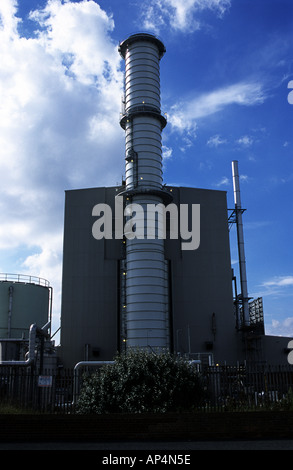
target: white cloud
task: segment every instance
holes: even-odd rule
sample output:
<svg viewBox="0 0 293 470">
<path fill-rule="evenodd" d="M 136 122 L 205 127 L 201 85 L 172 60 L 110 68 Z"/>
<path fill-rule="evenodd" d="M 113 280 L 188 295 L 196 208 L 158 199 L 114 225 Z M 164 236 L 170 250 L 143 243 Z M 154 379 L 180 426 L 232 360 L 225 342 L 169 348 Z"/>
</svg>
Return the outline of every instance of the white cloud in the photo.
<svg viewBox="0 0 293 470">
<path fill-rule="evenodd" d="M 277 276 L 261 283 L 257 292 L 251 294 L 254 297 L 258 297 L 271 296 L 276 298 L 283 297 L 284 295 L 292 297 L 293 295 L 293 275 L 289 275 L 285 276 Z M 250 225 L 252 224 L 248 224 L 248 228 L 255 228 Z M 268 223 L 264 223 L 263 226 L 270 224 Z"/>
<path fill-rule="evenodd" d="M 110 35 L 114 27 L 113 19 L 109 16 L 93 1 L 83 1 L 76 3 L 58 0 L 49 0 L 44 9 L 31 12 L 30 18 L 35 21 L 35 30 L 30 37 L 22 37 L 18 31 L 17 0 L 0 1 L 0 184 L 1 190 L 0 213 L 0 250 L 6 255 L 8 251 L 22 262 L 22 269 L 32 275 L 44 277 L 59 288 L 62 246 L 64 190 L 73 188 L 110 185 L 119 180 L 123 171 L 123 159 L 120 154 L 124 144 L 124 135 L 118 124 L 123 78 L 123 74 L 120 70 L 121 60 L 117 48 Z M 27 251 L 24 260 L 21 252 L 23 248 Z M 2 269 L 7 269 L 2 261 Z"/>
<path fill-rule="evenodd" d="M 225 175 L 215 186 L 217 187 L 226 186 L 230 185 L 230 182 L 229 177 L 228 179 Z"/>
<path fill-rule="evenodd" d="M 273 305 L 269 308 L 272 312 L 271 314 L 266 307 L 264 316 L 265 322 L 265 331 L 267 335 L 284 336 L 293 336 L 293 325 L 292 306 L 290 299 L 293 295 L 293 275 L 288 275 L 284 276 L 276 276 L 261 283 L 258 292 L 251 293 L 251 296 L 255 298 L 259 297 L 263 297 L 265 301 L 269 304 L 269 299 L 272 299 Z M 281 301 L 287 298 L 287 306 L 284 308 Z"/>
<path fill-rule="evenodd" d="M 245 175 L 241 174 L 240 177 L 240 181 L 244 182 L 248 182 L 249 178 L 248 175 Z"/>
<path fill-rule="evenodd" d="M 38 277 L 48 280 L 53 287 L 52 311 L 55 317 L 55 324 L 52 330 L 56 330 L 60 317 L 61 297 L 62 273 L 62 265 L 61 261 L 62 257 L 61 249 L 62 245 L 62 234 L 59 230 L 55 235 L 52 234 L 49 239 L 43 237 L 37 241 L 41 247 L 41 251 L 30 255 L 26 257 L 22 264 L 22 273 L 30 275 L 36 272 Z"/>
<path fill-rule="evenodd" d="M 0 29 L 2 33 L 8 38 L 14 35 L 17 31 L 17 27 L 20 19 L 16 17 L 17 7 L 17 0 L 3 0 L 0 5 Z"/>
<path fill-rule="evenodd" d="M 219 135 L 215 135 L 215 136 L 210 137 L 208 141 L 207 140 L 207 145 L 210 147 L 219 147 L 217 146 L 222 145 L 226 143 L 227 143 L 227 141 L 226 139 L 222 139 Z"/>
<path fill-rule="evenodd" d="M 249 137 L 251 136 L 244 135 L 246 136 L 243 136 L 236 141 L 236 142 L 242 146 L 247 147 L 251 146 L 253 143 L 253 138 Z"/>
<path fill-rule="evenodd" d="M 114 21 L 102 10 L 98 4 L 93 1 L 85 1 L 77 3 L 63 3 L 59 0 L 51 0 L 43 10 L 37 10 L 30 13 L 30 18 L 38 22 L 45 31 L 39 33 L 39 39 L 50 52 L 63 63 L 70 73 L 74 75 L 79 81 L 88 84 L 94 83 L 104 86 L 108 81 L 108 73 L 117 78 L 117 66 L 120 60 L 117 51 L 109 37 L 108 33 L 114 29 Z"/>
<path fill-rule="evenodd" d="M 172 157 L 173 150 L 171 150 L 173 149 L 164 145 L 162 147 L 162 153 L 163 159 L 168 159 Z"/>
<path fill-rule="evenodd" d="M 293 288 L 293 276 L 278 276 L 280 277 L 275 277 L 275 278 L 268 281 L 265 281 L 262 285 L 262 286 L 267 287 L 285 287 L 292 286 Z"/>
<path fill-rule="evenodd" d="M 191 131 L 196 128 L 196 121 L 223 110 L 227 106 L 233 105 L 250 106 L 259 104 L 264 102 L 265 98 L 261 85 L 258 83 L 241 82 L 236 84 L 218 89 L 209 93 L 203 94 L 201 96 L 197 96 L 176 104 L 168 111 L 168 121 L 175 130 L 182 132 Z"/>
<path fill-rule="evenodd" d="M 186 0 L 183 2 L 180 0 L 152 0 L 143 5 L 143 24 L 145 28 L 159 32 L 164 27 L 171 27 L 172 30 L 191 33 L 201 28 L 200 12 L 204 10 L 210 10 L 216 13 L 221 18 L 230 6 L 231 2 L 230 0 Z"/>
<path fill-rule="evenodd" d="M 293 337 L 293 317 L 288 317 L 281 321 L 274 319 L 272 319 L 271 323 L 267 324 L 266 323 L 265 329 L 266 335 L 280 336 L 289 337 Z"/>
</svg>

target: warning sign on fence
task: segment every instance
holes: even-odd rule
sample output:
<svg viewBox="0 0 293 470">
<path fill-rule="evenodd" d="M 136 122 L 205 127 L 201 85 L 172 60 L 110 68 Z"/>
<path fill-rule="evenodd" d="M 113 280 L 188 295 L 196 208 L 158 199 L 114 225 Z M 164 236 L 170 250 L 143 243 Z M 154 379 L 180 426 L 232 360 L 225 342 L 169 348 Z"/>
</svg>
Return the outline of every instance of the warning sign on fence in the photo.
<svg viewBox="0 0 293 470">
<path fill-rule="evenodd" d="M 52 376 L 39 376 L 38 379 L 38 386 L 41 387 L 51 387 L 52 385 Z"/>
</svg>

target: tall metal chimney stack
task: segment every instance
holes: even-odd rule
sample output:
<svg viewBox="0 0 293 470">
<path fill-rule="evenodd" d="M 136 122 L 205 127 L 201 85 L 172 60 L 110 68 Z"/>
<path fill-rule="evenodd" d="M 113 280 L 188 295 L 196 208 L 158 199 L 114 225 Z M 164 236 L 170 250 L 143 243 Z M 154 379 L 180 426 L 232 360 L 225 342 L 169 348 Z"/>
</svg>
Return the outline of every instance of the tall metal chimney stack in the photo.
<svg viewBox="0 0 293 470">
<path fill-rule="evenodd" d="M 249 316 L 248 291 L 247 285 L 246 264 L 245 256 L 244 239 L 243 225 L 242 218 L 242 212 L 240 192 L 240 188 L 238 166 L 238 161 L 232 161 L 232 170 L 233 180 L 234 198 L 236 218 L 237 234 L 238 246 L 239 264 L 240 274 L 241 294 L 243 310 L 243 326 L 249 326 L 250 322 Z"/>
<path fill-rule="evenodd" d="M 145 209 L 143 215 L 137 210 L 136 215 L 136 225 L 142 224 L 145 230 L 144 237 L 136 236 L 131 239 L 131 233 L 126 236 L 126 286 L 125 290 L 126 328 L 126 344 L 127 348 L 137 347 L 142 348 L 169 348 L 168 267 L 164 252 L 164 240 L 159 238 L 157 233 L 154 237 L 147 236 L 145 216 L 148 206 L 166 202 L 167 192 L 162 189 L 162 159 L 161 136 L 162 129 L 166 126 L 166 118 L 161 114 L 160 103 L 160 77 L 159 62 L 165 52 L 164 44 L 152 34 L 140 33 L 131 36 L 119 44 L 119 52 L 125 60 L 125 82 L 122 115 L 120 122 L 121 127 L 125 130 L 125 163 L 126 167 L 125 180 L 125 190 L 123 194 L 126 207 L 131 212 L 141 208 Z"/>
</svg>

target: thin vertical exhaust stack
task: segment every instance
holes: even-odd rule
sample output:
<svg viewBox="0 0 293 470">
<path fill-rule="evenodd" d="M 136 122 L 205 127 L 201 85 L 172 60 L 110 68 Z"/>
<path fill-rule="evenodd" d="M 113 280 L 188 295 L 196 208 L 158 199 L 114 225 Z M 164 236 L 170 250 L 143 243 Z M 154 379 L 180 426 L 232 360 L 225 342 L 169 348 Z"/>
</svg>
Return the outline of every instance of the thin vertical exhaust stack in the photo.
<svg viewBox="0 0 293 470">
<path fill-rule="evenodd" d="M 243 310 L 243 326 L 249 326 L 250 322 L 249 316 L 248 291 L 247 285 L 246 264 L 245 256 L 244 239 L 243 225 L 242 218 L 242 212 L 240 192 L 240 188 L 238 166 L 238 161 L 232 161 L 232 168 L 233 182 L 234 196 L 235 210 L 236 216 L 237 236 L 238 244 L 239 266 L 240 274 L 241 294 Z"/>
<path fill-rule="evenodd" d="M 148 204 L 156 205 L 165 201 L 166 193 L 162 187 L 162 154 L 161 133 L 166 124 L 166 118 L 161 114 L 160 105 L 160 77 L 159 62 L 165 52 L 165 47 L 159 39 L 152 35 L 144 33 L 137 33 L 120 43 L 119 51 L 125 62 L 125 94 L 123 100 L 123 111 L 120 121 L 120 125 L 125 131 L 125 190 L 121 193 L 124 197 L 125 210 L 132 212 L 135 205 L 143 208 L 146 215 Z M 137 237 L 131 238 L 126 236 L 126 263 L 125 310 L 126 348 L 134 347 L 164 349 L 169 347 L 168 340 L 169 336 L 168 327 L 168 277 L 164 246 L 164 240 L 157 237 L 153 239 L 148 239 L 145 234 L 144 238 Z M 139 220 L 146 232 L 145 220 Z"/>
</svg>

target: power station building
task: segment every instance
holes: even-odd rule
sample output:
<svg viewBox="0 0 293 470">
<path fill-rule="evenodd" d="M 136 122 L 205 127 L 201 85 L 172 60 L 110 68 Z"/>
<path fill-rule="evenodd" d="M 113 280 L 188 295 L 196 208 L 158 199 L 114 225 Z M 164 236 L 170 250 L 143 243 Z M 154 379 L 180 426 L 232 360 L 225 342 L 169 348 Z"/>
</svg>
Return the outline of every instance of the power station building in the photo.
<svg viewBox="0 0 293 470">
<path fill-rule="evenodd" d="M 265 335 L 262 298 L 252 299 L 248 295 L 242 215 L 244 211 L 241 204 L 238 168 L 238 162 L 232 162 L 235 208 L 227 208 L 226 191 L 172 186 L 163 183 L 161 135 L 167 123 L 160 106 L 160 61 L 165 52 L 164 44 L 155 36 L 143 33 L 132 35 L 120 44 L 119 51 L 125 62 L 125 86 L 120 124 L 125 134 L 125 177 L 120 185 L 65 191 L 65 206 L 61 322 L 61 345 L 56 348 L 51 331 L 52 307 L 52 289 L 48 281 L 30 276 L 5 274 L 0 274 L 0 366 L 9 371 L 24 367 L 30 372 L 36 368 L 41 379 L 37 387 L 51 387 L 50 376 L 42 375 L 48 370 L 59 371 L 59 367 L 72 368 L 84 361 L 96 362 L 112 361 L 117 352 L 138 348 L 159 352 L 165 350 L 199 361 L 204 365 L 232 365 L 248 363 L 271 365 L 288 364 L 288 355 L 293 343 L 290 338 Z M 229 229 L 236 226 L 239 257 L 239 280 L 231 267 Z M 13 380 L 13 386 L 19 394 L 18 382 Z"/>
<path fill-rule="evenodd" d="M 238 361 L 266 361 L 267 341 L 264 334 L 261 299 L 249 300 L 247 290 L 241 206 L 237 164 L 233 163 L 235 207 L 230 217 L 227 208 L 226 192 L 214 190 L 163 185 L 161 135 L 167 123 L 160 106 L 160 61 L 165 52 L 164 44 L 151 34 L 134 34 L 121 43 L 118 50 L 125 61 L 125 90 L 120 124 L 125 133 L 125 179 L 120 186 L 92 188 L 66 191 L 65 206 L 61 325 L 61 361 L 65 367 L 71 367 L 81 361 L 111 361 L 117 352 L 136 347 L 157 350 L 167 350 L 209 363 L 234 364 Z M 230 258 L 229 223 L 236 222 L 238 233 L 241 291 L 238 295 Z M 289 341 L 272 339 L 269 350 L 278 352 L 274 358 L 278 362 L 285 361 L 284 348 Z"/>
</svg>

